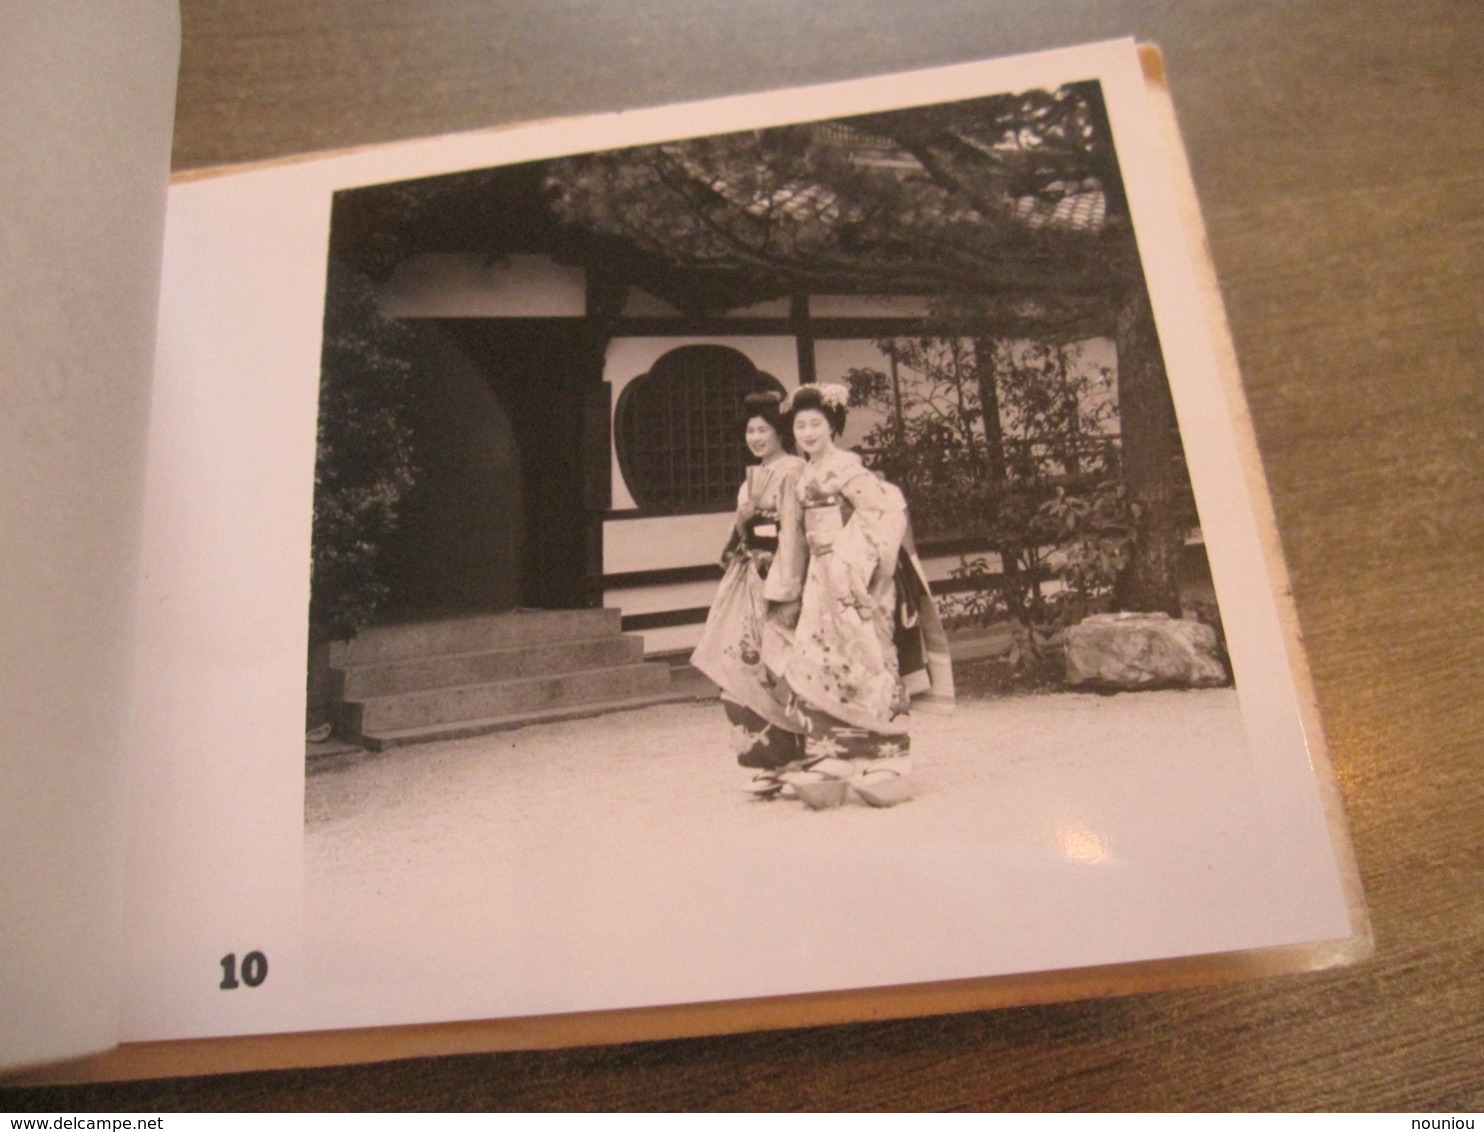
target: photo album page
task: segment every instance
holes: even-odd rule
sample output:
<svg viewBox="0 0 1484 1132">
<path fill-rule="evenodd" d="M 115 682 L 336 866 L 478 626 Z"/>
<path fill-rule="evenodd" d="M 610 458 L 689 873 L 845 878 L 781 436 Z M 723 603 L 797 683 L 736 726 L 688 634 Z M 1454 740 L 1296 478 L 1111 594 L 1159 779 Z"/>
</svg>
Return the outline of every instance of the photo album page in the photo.
<svg viewBox="0 0 1484 1132">
<path fill-rule="evenodd" d="M 1368 930 L 1303 662 L 1265 489 L 1169 100 L 1129 40 L 899 75 L 470 133 L 178 177 L 169 190 L 146 486 L 131 716 L 122 1042 L 637 1011 L 628 1036 L 647 1037 L 644 1008 L 697 1007 L 674 1033 L 727 1028 L 705 1005 L 812 998 L 816 1020 L 969 1008 L 1329 966 L 1364 954 Z"/>
</svg>

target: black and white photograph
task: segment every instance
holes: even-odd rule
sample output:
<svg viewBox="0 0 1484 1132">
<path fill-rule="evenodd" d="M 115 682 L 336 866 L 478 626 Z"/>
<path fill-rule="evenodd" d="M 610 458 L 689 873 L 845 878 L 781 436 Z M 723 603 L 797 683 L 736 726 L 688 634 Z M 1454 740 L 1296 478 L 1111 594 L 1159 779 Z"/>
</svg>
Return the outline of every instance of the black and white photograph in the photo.
<svg viewBox="0 0 1484 1132">
<path fill-rule="evenodd" d="M 1 553 L 0 1093 L 27 1124 L 160 1126 L 170 1111 L 685 1111 L 1093 1113 L 1358 1112 L 1413 1129 L 1472 1127 L 1481 1099 L 1484 785 L 1477 639 L 1484 630 L 1484 383 L 1484 116 L 1479 115 L 1484 4 L 1257 0 L 573 2 L 59 0 L 1 5 L 0 319 Z"/>
<path fill-rule="evenodd" d="M 264 169 L 279 218 L 207 181 L 182 187 L 180 293 L 222 307 L 255 276 L 254 305 L 207 348 L 266 377 L 224 429 L 246 506 L 300 541 L 301 558 L 273 552 L 278 599 L 227 616 L 261 636 L 263 674 L 276 690 L 275 737 L 297 734 L 246 807 L 274 829 L 271 868 L 218 897 L 221 916 L 274 905 L 285 972 L 257 1014 L 203 1025 L 298 1028 L 553 1014 L 1016 976 L 1344 941 L 1354 934 L 1344 874 L 1310 762 L 1262 549 L 1188 243 L 1130 44 L 1021 61 L 611 117 Z M 213 234 L 249 214 L 259 236 Z"/>
</svg>

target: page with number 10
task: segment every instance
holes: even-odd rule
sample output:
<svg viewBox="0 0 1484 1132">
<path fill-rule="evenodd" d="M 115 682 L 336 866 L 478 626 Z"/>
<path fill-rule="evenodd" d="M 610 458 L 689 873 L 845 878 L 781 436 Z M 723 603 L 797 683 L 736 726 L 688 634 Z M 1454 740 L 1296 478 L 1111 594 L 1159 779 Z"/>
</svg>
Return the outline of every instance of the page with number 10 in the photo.
<svg viewBox="0 0 1484 1132">
<path fill-rule="evenodd" d="M 146 516 L 130 855 L 128 1041 L 515 1017 L 919 986 L 963 987 L 965 1005 L 1160 985 L 1207 970 L 1321 965 L 1352 955 L 1365 930 L 1287 606 L 1261 481 L 1174 134 L 1125 41 L 876 79 L 438 138 L 184 179 L 171 187 Z"/>
</svg>

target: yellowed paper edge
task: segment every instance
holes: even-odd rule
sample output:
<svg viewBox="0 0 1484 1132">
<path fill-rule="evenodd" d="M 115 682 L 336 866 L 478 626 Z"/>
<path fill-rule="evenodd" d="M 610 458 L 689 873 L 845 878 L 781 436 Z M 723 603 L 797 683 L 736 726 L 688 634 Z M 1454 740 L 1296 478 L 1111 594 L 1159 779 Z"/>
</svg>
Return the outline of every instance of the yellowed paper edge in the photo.
<svg viewBox="0 0 1484 1132">
<path fill-rule="evenodd" d="M 1342 792 L 1328 750 L 1276 520 L 1251 417 L 1242 386 L 1240 371 L 1201 211 L 1166 76 L 1162 54 L 1156 45 L 1140 44 L 1139 55 L 1170 165 L 1170 184 L 1177 198 L 1182 221 L 1199 253 L 1195 264 L 1207 313 L 1227 411 L 1242 459 L 1249 500 L 1260 539 L 1301 715 L 1307 750 L 1325 813 L 1332 848 L 1352 926 L 1353 937 L 1338 948 L 1337 963 L 1354 963 L 1369 957 L 1374 951 L 1373 935 L 1345 815 Z"/>
</svg>

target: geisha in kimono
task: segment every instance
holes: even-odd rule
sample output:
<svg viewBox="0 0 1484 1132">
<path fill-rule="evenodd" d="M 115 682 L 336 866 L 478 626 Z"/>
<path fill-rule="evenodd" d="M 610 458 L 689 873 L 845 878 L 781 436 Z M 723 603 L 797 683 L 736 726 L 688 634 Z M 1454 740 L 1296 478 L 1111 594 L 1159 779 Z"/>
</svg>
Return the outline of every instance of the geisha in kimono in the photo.
<svg viewBox="0 0 1484 1132">
<path fill-rule="evenodd" d="M 738 761 L 744 767 L 768 770 L 790 765 L 801 757 L 803 720 L 788 709 L 789 692 L 764 661 L 766 626 L 765 581 L 777 556 L 794 563 L 799 557 L 794 544 L 802 537 L 795 515 L 797 506 L 796 484 L 805 462 L 785 450 L 793 444 L 780 416 L 781 392 L 755 393 L 745 398 L 746 444 L 758 463 L 749 466 L 739 492 L 735 524 L 723 558 L 725 571 L 700 640 L 690 662 L 721 688 L 723 705 L 732 729 Z"/>
<path fill-rule="evenodd" d="M 783 539 L 764 586 L 771 621 L 790 641 L 784 656 L 774 661 L 792 696 L 791 707 L 804 726 L 803 760 L 776 776 L 785 787 L 827 779 L 844 780 L 867 802 L 885 806 L 909 798 L 910 747 L 909 709 L 913 696 L 937 705 L 952 705 L 953 688 L 947 641 L 912 546 L 905 500 L 900 490 L 865 467 L 858 454 L 836 446 L 845 424 L 848 391 L 841 385 L 803 385 L 782 405 L 798 450 L 808 460 L 795 485 L 795 506 L 783 513 L 797 537 Z"/>
</svg>

